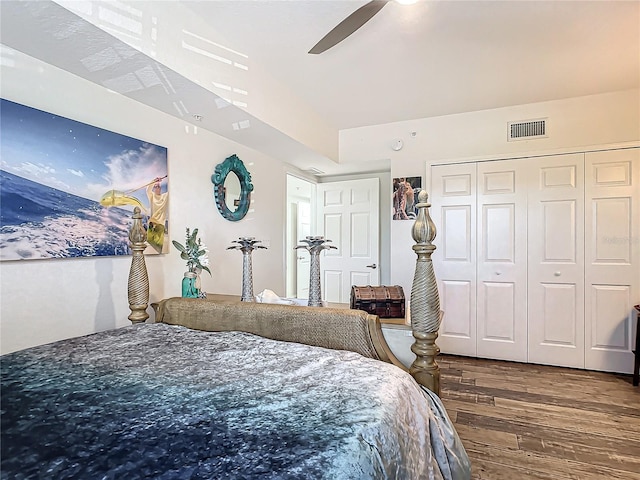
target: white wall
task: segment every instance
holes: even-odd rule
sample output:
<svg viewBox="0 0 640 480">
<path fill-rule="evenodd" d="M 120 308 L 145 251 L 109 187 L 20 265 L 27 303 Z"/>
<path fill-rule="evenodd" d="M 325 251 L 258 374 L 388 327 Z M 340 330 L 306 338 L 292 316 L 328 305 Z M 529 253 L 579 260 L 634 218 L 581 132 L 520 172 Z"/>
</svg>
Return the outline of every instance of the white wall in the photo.
<svg viewBox="0 0 640 480">
<path fill-rule="evenodd" d="M 532 154 L 586 149 L 587 146 L 616 144 L 640 141 L 640 90 L 636 89 L 604 94 L 422 119 L 340 131 L 340 162 L 344 163 L 361 159 L 391 157 L 391 177 L 422 176 L 428 190 L 429 186 L 427 164 L 486 159 L 508 158 Z M 416 257 L 412 249 L 411 229 L 413 222 L 393 221 L 391 225 L 390 245 L 391 283 L 402 285 L 406 296 L 410 296 Z M 507 122 L 535 119 L 548 118 L 548 137 L 543 139 L 507 142 Z M 395 138 L 404 140 L 404 149 L 395 152 L 389 146 Z"/>
<path fill-rule="evenodd" d="M 270 246 L 268 251 L 256 251 L 253 258 L 255 292 L 267 288 L 284 292 L 284 260 L 285 167 L 281 162 L 206 131 L 194 131 L 193 126 L 17 52 L 10 62 L 2 62 L 0 87 L 3 98 L 126 135 L 168 147 L 170 204 L 169 218 L 170 238 L 183 242 L 186 227 L 199 228 L 202 239 L 209 248 L 213 276 L 203 273 L 203 287 L 206 291 L 224 294 L 241 294 L 242 254 L 225 248 L 240 236 L 254 236 Z M 128 325 L 127 281 L 130 264 L 130 256 L 93 258 L 5 261 L 0 263 L 0 352 L 4 353 L 61 339 Z M 234 152 L 242 159 L 251 174 L 254 187 L 250 211 L 243 221 L 231 222 L 223 219 L 215 207 L 211 179 L 215 166 Z M 151 301 L 181 294 L 180 283 L 186 266 L 172 246 L 170 254 L 145 257 L 149 272 Z"/>
</svg>

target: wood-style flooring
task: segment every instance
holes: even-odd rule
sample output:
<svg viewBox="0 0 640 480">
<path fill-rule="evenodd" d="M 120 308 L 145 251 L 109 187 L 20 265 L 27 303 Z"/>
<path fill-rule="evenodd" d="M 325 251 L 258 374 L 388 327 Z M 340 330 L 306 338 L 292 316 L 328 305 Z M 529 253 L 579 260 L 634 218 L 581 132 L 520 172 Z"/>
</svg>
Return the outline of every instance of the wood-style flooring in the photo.
<svg viewBox="0 0 640 480">
<path fill-rule="evenodd" d="M 588 480 L 640 480 L 640 387 L 632 387 L 631 376 L 564 368 L 441 355 L 437 358 L 441 369 L 441 397 L 472 462 L 472 478 L 487 480 L 565 479 Z"/>
</svg>

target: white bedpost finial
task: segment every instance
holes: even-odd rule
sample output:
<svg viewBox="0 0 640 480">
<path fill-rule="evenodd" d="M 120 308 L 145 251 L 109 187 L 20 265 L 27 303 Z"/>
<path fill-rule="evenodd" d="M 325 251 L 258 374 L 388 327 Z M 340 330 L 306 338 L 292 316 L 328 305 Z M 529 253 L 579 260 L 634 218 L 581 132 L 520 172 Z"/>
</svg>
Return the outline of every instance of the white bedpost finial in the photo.
<svg viewBox="0 0 640 480">
<path fill-rule="evenodd" d="M 128 296 L 129 306 L 131 313 L 127 318 L 133 323 L 141 323 L 145 322 L 149 315 L 146 311 L 149 300 L 149 281 L 143 252 L 147 246 L 146 242 L 147 234 L 142 223 L 141 209 L 137 205 L 134 209 L 133 220 L 133 224 L 129 232 L 129 239 L 131 243 L 132 255 L 132 261 L 129 274 L 128 283 Z"/>
<path fill-rule="evenodd" d="M 436 394 L 440 395 L 440 374 L 439 367 L 435 359 L 439 352 L 439 348 L 435 344 L 441 320 L 440 305 L 435 274 L 433 268 L 431 256 L 436 248 L 432 243 L 436 236 L 436 228 L 429 214 L 428 193 L 423 189 L 419 194 L 417 207 L 418 213 L 412 231 L 412 236 L 416 244 L 412 247 L 417 255 L 416 266 L 411 293 L 411 323 L 415 341 L 411 349 L 417 357 L 410 368 L 410 373 L 417 379 L 419 383 L 426 386 Z"/>
</svg>

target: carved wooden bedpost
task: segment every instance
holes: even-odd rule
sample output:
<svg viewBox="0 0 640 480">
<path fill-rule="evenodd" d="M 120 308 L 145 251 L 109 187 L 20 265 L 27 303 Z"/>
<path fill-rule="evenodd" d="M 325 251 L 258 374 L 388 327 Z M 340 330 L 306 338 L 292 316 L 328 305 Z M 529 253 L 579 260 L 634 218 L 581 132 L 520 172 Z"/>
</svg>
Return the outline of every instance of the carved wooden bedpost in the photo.
<svg viewBox="0 0 640 480">
<path fill-rule="evenodd" d="M 142 224 L 142 220 L 141 209 L 137 205 L 134 209 L 133 224 L 129 232 L 129 239 L 131 243 L 132 253 L 132 261 L 129 274 L 128 283 L 128 299 L 131 312 L 128 318 L 133 324 L 145 322 L 149 315 L 146 311 L 149 300 L 149 281 L 143 252 L 146 247 L 147 233 Z"/>
<path fill-rule="evenodd" d="M 423 190 L 419 193 L 417 206 L 418 214 L 411 233 L 416 244 L 412 248 L 418 255 L 411 293 L 411 323 L 415 341 L 411 348 L 416 357 L 410 368 L 410 373 L 422 384 L 438 395 L 440 394 L 440 373 L 436 358 L 440 350 L 435 343 L 437 337 L 441 319 L 440 305 L 436 281 L 431 256 L 436 247 L 432 243 L 436 236 L 436 229 L 428 211 L 429 205 L 427 192 Z"/>
</svg>

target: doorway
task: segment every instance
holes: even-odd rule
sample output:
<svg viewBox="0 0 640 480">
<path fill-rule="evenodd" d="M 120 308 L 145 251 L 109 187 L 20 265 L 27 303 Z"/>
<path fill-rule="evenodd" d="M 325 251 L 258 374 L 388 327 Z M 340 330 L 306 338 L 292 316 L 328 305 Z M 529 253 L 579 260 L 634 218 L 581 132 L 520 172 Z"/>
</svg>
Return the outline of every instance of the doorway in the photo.
<svg viewBox="0 0 640 480">
<path fill-rule="evenodd" d="M 314 226 L 312 220 L 315 210 L 316 184 L 290 174 L 287 174 L 287 193 L 286 260 L 287 264 L 286 273 L 286 298 L 308 298 L 309 276 L 310 268 L 309 255 L 295 248 L 301 239 L 314 233 Z"/>
<path fill-rule="evenodd" d="M 286 260 L 286 298 L 308 298 L 310 263 L 310 256 L 306 251 L 294 249 L 307 235 L 322 235 L 332 240 L 336 249 L 323 251 L 321 265 L 322 300 L 335 303 L 349 303 L 350 285 L 379 285 L 382 278 L 380 248 L 386 239 L 388 244 L 388 233 L 380 236 L 380 183 L 387 185 L 381 178 L 370 177 L 320 183 L 316 184 L 287 173 Z M 388 232 L 389 218 L 384 218 L 386 222 L 384 231 Z M 385 207 L 390 208 L 390 196 L 386 199 Z M 388 252 L 383 260 L 388 266 Z"/>
</svg>

